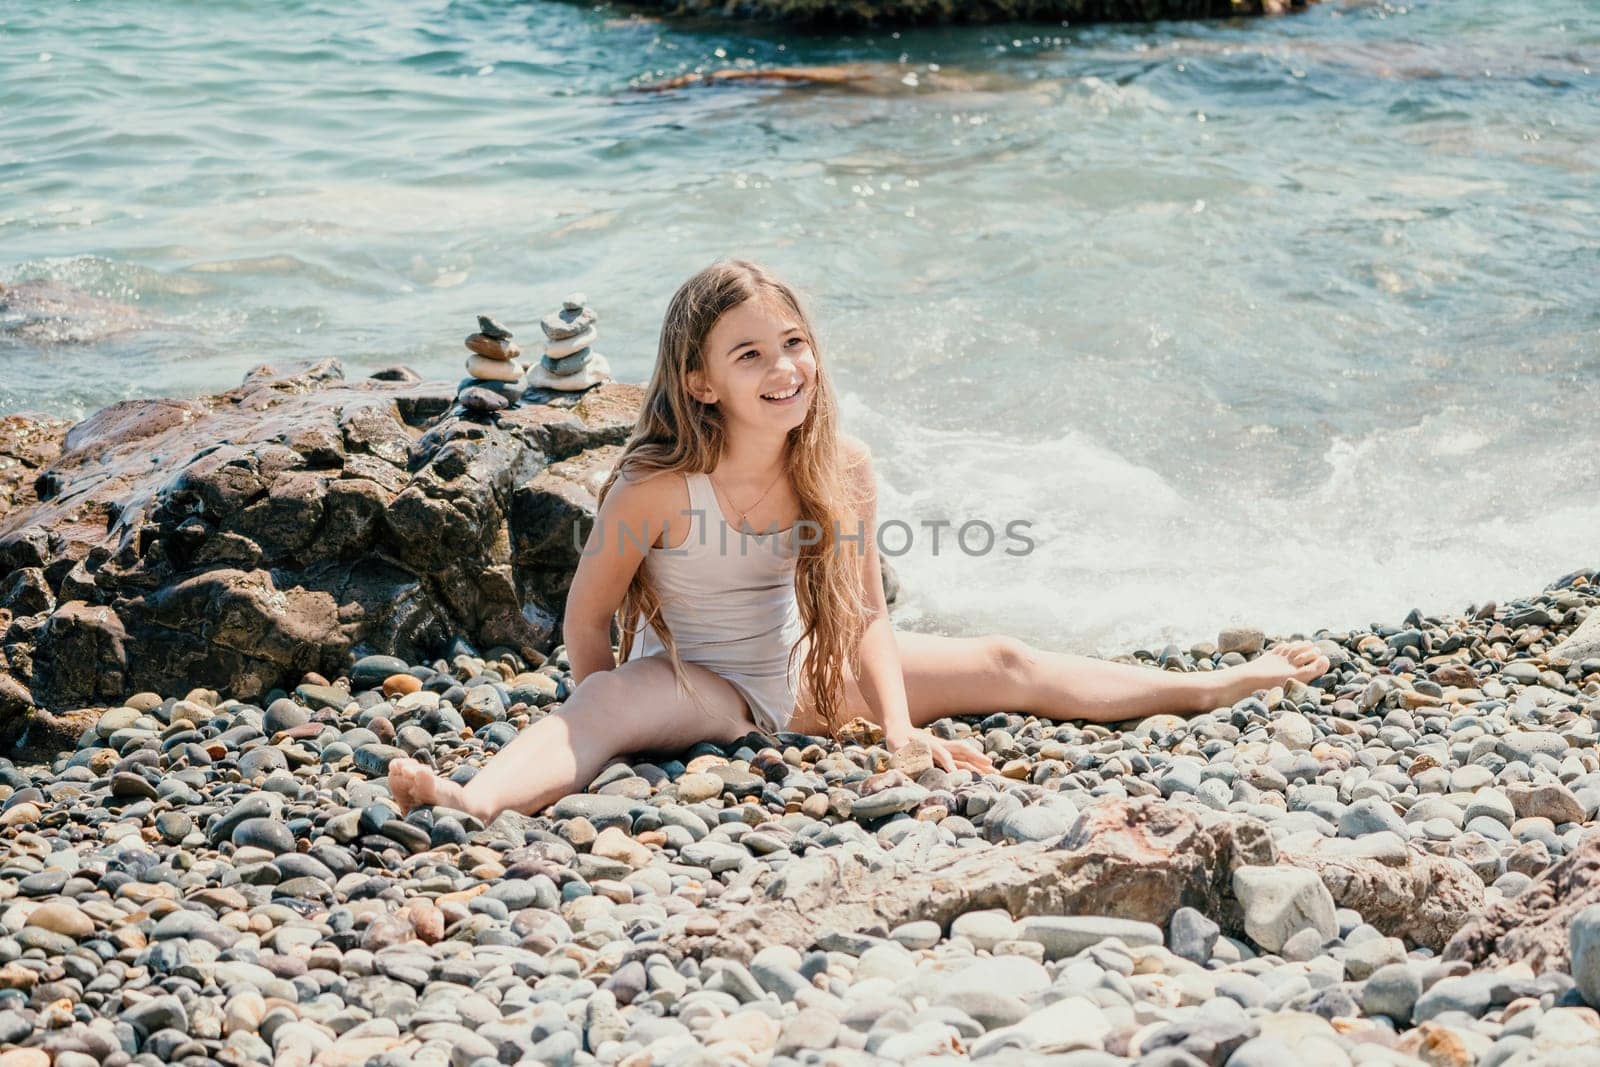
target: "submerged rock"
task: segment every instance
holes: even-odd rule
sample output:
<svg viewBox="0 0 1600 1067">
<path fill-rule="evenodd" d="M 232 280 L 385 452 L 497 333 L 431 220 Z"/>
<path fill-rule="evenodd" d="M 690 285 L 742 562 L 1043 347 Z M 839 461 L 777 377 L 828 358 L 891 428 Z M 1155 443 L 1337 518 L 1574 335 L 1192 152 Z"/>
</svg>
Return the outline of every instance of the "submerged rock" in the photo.
<svg viewBox="0 0 1600 1067">
<path fill-rule="evenodd" d="M 89 344 L 112 336 L 158 325 L 149 314 L 131 305 L 107 299 L 70 286 L 43 280 L 29 280 L 0 286 L 0 337 L 13 338 L 32 344 Z"/>
<path fill-rule="evenodd" d="M 654 5 L 676 15 L 718 15 L 828 25 L 980 23 L 992 22 L 1039 21 L 1080 23 L 1099 22 L 1134 22 L 1181 19 L 1274 15 L 1304 8 L 1308 0 L 983 0 L 979 3 L 948 0 L 728 0 L 658 0 Z"/>
</svg>

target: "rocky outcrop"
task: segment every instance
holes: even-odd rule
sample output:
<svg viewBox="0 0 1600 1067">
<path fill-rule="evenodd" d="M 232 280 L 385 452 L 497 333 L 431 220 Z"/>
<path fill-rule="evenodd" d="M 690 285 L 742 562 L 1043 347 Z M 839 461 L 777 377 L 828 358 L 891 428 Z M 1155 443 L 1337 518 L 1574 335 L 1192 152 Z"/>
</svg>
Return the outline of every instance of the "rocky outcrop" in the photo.
<svg viewBox="0 0 1600 1067">
<path fill-rule="evenodd" d="M 1569 970 L 1569 931 L 1577 915 L 1591 905 L 1600 904 L 1600 836 L 1590 834 L 1570 854 L 1541 873 L 1521 893 L 1495 904 L 1464 925 L 1449 942 L 1443 953 L 1446 960 L 1463 960 L 1492 968 L 1520 962 L 1532 966 L 1534 973 Z"/>
<path fill-rule="evenodd" d="M 1309 869 L 1317 875 L 1338 907 L 1358 911 L 1367 922 L 1387 934 L 1438 952 L 1484 904 L 1483 882 L 1460 860 L 1432 854 L 1406 844 L 1393 834 L 1375 834 L 1359 840 L 1330 839 L 1311 852 L 1284 852 L 1279 859 L 1286 865 Z"/>
<path fill-rule="evenodd" d="M 946 24 L 976 22 L 1047 21 L 1058 23 L 1123 22 L 1272 15 L 1305 8 L 1309 0 L 985 0 L 976 3 L 969 0 L 657 0 L 637 5 L 661 9 L 671 14 L 722 15 L 824 25 Z"/>
<path fill-rule="evenodd" d="M 457 636 L 483 649 L 505 646 L 538 663 L 556 640 L 564 599 L 600 486 L 634 421 L 641 389 L 615 382 L 580 395 L 546 396 L 491 417 L 469 416 L 454 407 L 451 385 L 419 382 L 408 372 L 349 383 L 334 360 L 289 373 L 259 367 L 231 392 L 199 399 L 126 401 L 106 408 L 64 433 L 61 422 L 13 417 L 0 426 L 0 473 L 10 505 L 0 521 L 0 626 L 4 626 L 0 740 L 16 738 L 19 711 L 34 705 L 56 710 L 103 704 L 138 690 L 181 691 L 204 684 L 244 698 L 297 682 L 307 670 L 336 675 L 358 655 L 390 652 L 412 661 L 442 654 Z"/>
<path fill-rule="evenodd" d="M 715 933 L 696 933 L 685 923 L 665 932 L 650 950 L 701 958 L 726 957 L 747 960 L 766 946 L 785 945 L 803 951 L 838 933 L 882 935 L 906 922 L 929 919 L 945 927 L 967 912 L 1001 908 L 1017 919 L 1029 916 L 1101 916 L 1166 926 L 1178 909 L 1188 906 L 1217 919 L 1225 929 L 1243 934 L 1246 920 L 1233 888 L 1233 873 L 1242 867 L 1270 868 L 1280 864 L 1315 870 L 1339 906 L 1381 902 L 1366 918 L 1386 934 L 1436 949 L 1482 906 L 1482 884 L 1464 865 L 1404 848 L 1400 857 L 1280 855 L 1265 823 L 1246 817 L 1219 815 L 1147 799 L 1107 801 L 1085 811 L 1067 835 L 1054 845 L 1018 844 L 965 852 L 941 861 L 867 865 L 851 852 L 828 850 L 794 860 L 767 886 L 765 899 L 718 914 Z"/>
<path fill-rule="evenodd" d="M 1549 651 L 1547 658 L 1554 661 L 1565 662 L 1580 662 L 1589 660 L 1600 659 L 1600 610 L 1591 610 L 1588 616 L 1575 632 Z"/>
</svg>

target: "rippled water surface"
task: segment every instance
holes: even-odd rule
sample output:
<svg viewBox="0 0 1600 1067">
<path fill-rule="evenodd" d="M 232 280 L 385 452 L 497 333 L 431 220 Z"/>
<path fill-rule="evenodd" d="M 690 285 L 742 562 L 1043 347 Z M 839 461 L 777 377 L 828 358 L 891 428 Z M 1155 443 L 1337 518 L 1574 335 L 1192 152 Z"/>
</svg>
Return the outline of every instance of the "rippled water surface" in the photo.
<svg viewBox="0 0 1600 1067">
<path fill-rule="evenodd" d="M 811 293 L 850 426 L 874 446 L 885 518 L 1032 523 L 1030 554 L 966 556 L 946 532 L 935 555 L 926 527 L 895 561 L 909 592 L 902 626 L 960 634 L 1002 629 L 1049 646 L 1100 652 L 1202 639 L 1240 620 L 1284 632 L 1357 626 L 1529 593 L 1564 572 L 1600 563 L 1600 2 L 1328 4 L 1291 19 L 1129 27 L 1002 26 L 829 36 L 723 22 L 662 23 L 613 8 L 543 2 L 143 2 L 0 6 L 0 283 L 43 277 L 143 309 L 153 326 L 78 345 L 0 337 L 0 409 L 82 414 L 117 398 L 229 388 L 252 364 L 338 354 L 353 374 L 401 361 L 430 376 L 456 378 L 473 314 L 484 309 L 525 330 L 569 290 L 583 289 L 602 314 L 602 348 L 622 379 L 645 379 L 664 303 L 681 278 L 720 253 L 763 258 Z M 638 86 L 697 69 L 847 64 L 861 79 L 836 86 L 727 85 L 649 94 Z"/>
</svg>

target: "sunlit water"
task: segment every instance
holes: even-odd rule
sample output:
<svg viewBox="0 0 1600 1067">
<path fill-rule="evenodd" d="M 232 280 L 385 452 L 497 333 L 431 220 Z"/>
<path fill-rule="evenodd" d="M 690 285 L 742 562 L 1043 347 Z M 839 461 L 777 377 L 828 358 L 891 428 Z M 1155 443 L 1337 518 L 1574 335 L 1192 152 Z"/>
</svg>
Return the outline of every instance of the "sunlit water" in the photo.
<svg viewBox="0 0 1600 1067">
<path fill-rule="evenodd" d="M 354 374 L 401 361 L 432 377 L 458 377 L 473 313 L 487 310 L 525 332 L 569 290 L 583 289 L 602 314 L 602 348 L 623 380 L 647 377 L 660 313 L 677 282 L 720 253 L 765 259 L 812 295 L 849 426 L 874 446 L 885 519 L 1029 524 L 1030 553 L 971 555 L 922 527 L 896 563 L 908 592 L 901 626 L 954 633 L 1007 631 L 1048 646 L 1103 653 L 1205 639 L 1232 622 L 1284 632 L 1353 627 L 1530 593 L 1564 572 L 1600 563 L 1600 5 L 1593 0 L 1329 4 L 1292 19 L 1130 27 L 985 27 L 837 36 L 723 22 L 666 24 L 580 4 L 393 0 L 247 4 L 149 1 L 0 6 L 0 281 L 46 277 L 145 308 L 161 325 L 89 345 L 38 347 L 0 340 L 0 409 L 82 414 L 116 398 L 230 388 L 252 364 L 338 354 Z M 741 85 L 641 94 L 638 84 L 690 70 L 748 65 L 861 64 L 870 79 L 845 88 Z"/>
</svg>

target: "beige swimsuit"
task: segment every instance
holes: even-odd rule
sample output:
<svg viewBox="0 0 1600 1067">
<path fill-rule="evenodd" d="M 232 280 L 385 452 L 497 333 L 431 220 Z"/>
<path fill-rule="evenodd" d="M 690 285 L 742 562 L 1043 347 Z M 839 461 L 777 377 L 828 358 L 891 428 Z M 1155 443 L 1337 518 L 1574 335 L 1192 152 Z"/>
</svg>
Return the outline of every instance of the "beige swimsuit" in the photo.
<svg viewBox="0 0 1600 1067">
<path fill-rule="evenodd" d="M 805 649 L 796 657 L 793 672 L 787 669 L 789 652 L 801 638 L 802 626 L 795 597 L 795 527 L 762 535 L 742 533 L 726 522 L 707 474 L 695 471 L 686 475 L 690 504 L 689 536 L 675 548 L 650 546 L 643 563 L 661 601 L 662 617 L 673 635 L 681 660 L 702 665 L 726 680 L 745 697 L 756 723 L 768 732 L 784 731 L 793 715 Z M 642 620 L 629 661 L 665 651 L 654 628 Z"/>
</svg>

